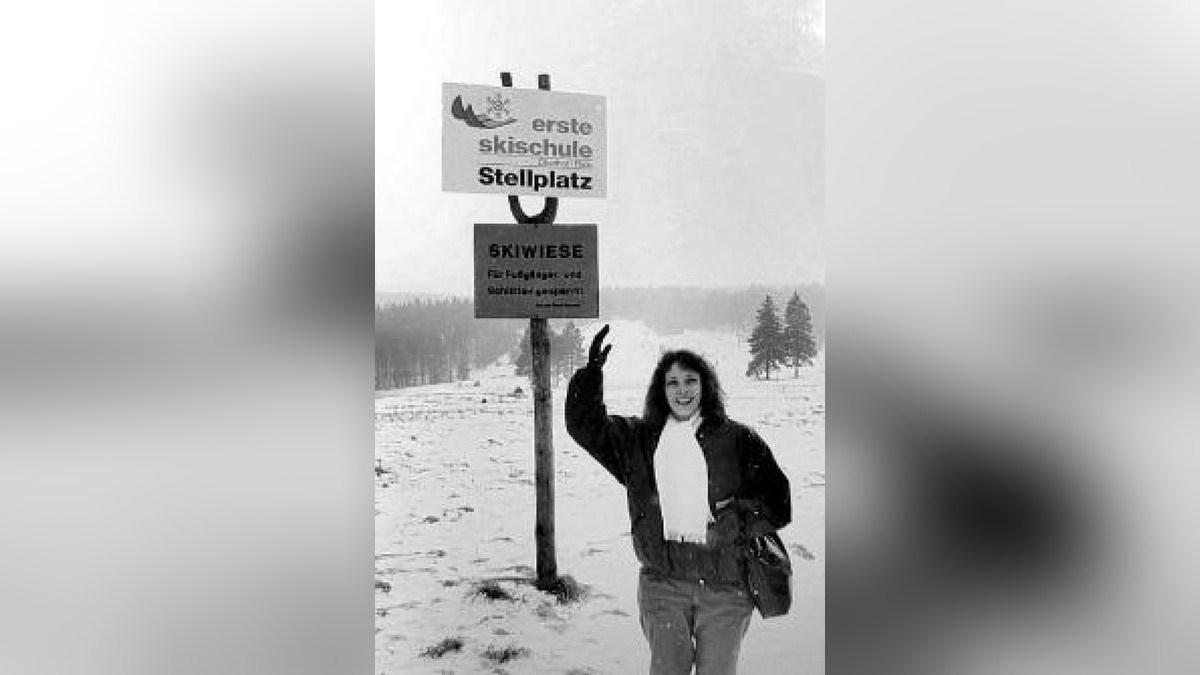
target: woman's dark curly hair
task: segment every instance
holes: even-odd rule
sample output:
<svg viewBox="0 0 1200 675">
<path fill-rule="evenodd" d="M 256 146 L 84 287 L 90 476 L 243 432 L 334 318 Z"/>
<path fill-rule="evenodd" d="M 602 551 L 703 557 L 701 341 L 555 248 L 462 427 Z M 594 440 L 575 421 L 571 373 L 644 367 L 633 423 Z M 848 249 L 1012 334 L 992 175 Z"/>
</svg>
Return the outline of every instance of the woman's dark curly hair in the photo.
<svg viewBox="0 0 1200 675">
<path fill-rule="evenodd" d="M 705 420 L 719 423 L 726 418 L 724 399 L 724 394 L 714 369 L 704 358 L 689 350 L 677 350 L 664 353 L 652 375 L 645 399 L 643 414 L 643 419 L 653 430 L 664 426 L 671 412 L 665 391 L 665 380 L 667 371 L 676 363 L 683 368 L 694 371 L 700 375 L 702 390 L 699 412 Z"/>
</svg>

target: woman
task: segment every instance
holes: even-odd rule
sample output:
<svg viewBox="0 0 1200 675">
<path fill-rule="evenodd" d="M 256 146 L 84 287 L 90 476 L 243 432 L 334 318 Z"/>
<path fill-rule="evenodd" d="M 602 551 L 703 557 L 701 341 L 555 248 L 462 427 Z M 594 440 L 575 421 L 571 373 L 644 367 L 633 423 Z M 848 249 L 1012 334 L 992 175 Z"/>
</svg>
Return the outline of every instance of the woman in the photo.
<svg viewBox="0 0 1200 675">
<path fill-rule="evenodd" d="M 783 527 L 791 521 L 790 486 L 767 445 L 752 429 L 726 418 L 722 391 L 712 367 L 702 358 L 687 350 L 664 353 L 652 375 L 641 418 L 608 415 L 603 400 L 603 366 L 613 345 L 602 346 L 610 326 L 604 325 L 591 344 L 588 364 L 573 376 L 567 394 L 566 419 L 568 433 L 626 488 L 635 553 L 641 565 L 638 594 L 640 622 L 651 649 L 651 675 L 687 675 L 695 665 L 697 675 L 725 675 L 735 673 L 740 644 L 748 628 L 754 607 L 744 583 L 738 548 L 741 537 L 759 536 Z"/>
</svg>

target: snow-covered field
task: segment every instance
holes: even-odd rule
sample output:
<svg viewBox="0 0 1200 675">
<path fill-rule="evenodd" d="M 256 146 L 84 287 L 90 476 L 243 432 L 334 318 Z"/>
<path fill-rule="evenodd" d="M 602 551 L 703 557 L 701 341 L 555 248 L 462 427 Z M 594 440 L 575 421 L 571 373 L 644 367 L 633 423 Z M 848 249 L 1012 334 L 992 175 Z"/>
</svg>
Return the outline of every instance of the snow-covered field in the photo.
<svg viewBox="0 0 1200 675">
<path fill-rule="evenodd" d="M 554 673 L 623 675 L 648 671 L 648 650 L 638 624 L 636 604 L 637 563 L 630 543 L 624 490 L 567 435 L 563 423 L 564 381 L 554 391 L 554 424 L 557 562 L 560 575 L 571 575 L 586 590 L 581 600 L 565 603 L 532 587 L 534 556 L 533 412 L 527 379 L 511 375 L 511 367 L 497 366 L 477 374 L 478 381 L 429 386 L 377 394 L 375 409 L 376 466 L 375 567 L 376 673 Z M 825 602 L 825 404 L 823 360 L 793 380 L 790 369 L 767 382 L 744 378 L 747 350 L 734 333 L 693 332 L 659 338 L 639 323 L 613 323 L 609 341 L 614 345 L 606 369 L 606 400 L 611 414 L 639 414 L 647 380 L 662 348 L 687 347 L 704 354 L 716 367 L 727 394 L 727 409 L 733 418 L 753 426 L 767 440 L 792 484 L 794 523 L 782 532 L 794 564 L 793 607 L 789 616 L 764 621 L 756 615 L 743 646 L 740 673 L 824 673 Z M 588 341 L 599 325 L 581 326 Z"/>
</svg>

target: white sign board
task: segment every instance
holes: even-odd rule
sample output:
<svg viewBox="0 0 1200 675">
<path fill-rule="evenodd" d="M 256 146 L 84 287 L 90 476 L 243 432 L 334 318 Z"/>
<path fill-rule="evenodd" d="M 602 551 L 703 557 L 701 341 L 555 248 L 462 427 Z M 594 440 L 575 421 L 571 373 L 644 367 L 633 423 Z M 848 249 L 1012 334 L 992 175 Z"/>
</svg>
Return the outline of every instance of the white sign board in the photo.
<svg viewBox="0 0 1200 675">
<path fill-rule="evenodd" d="M 595 318 L 599 316 L 597 229 L 596 225 L 557 225 L 475 224 L 475 318 Z"/>
<path fill-rule="evenodd" d="M 515 195 L 602 198 L 606 196 L 606 143 L 605 98 L 595 95 L 467 84 L 443 83 L 442 186 L 443 191 Z"/>
</svg>

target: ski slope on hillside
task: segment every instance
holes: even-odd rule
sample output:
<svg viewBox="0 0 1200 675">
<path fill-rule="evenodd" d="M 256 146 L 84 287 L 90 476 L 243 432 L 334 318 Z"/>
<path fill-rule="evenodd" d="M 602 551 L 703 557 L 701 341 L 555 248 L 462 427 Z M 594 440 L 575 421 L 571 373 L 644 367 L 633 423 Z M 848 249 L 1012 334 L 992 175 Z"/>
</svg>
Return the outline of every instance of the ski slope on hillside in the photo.
<svg viewBox="0 0 1200 675">
<path fill-rule="evenodd" d="M 377 394 L 375 414 L 376 460 L 376 673 L 520 673 L 627 674 L 647 671 L 648 650 L 638 624 L 636 602 L 637 563 L 632 550 L 623 489 L 565 433 L 562 416 L 565 383 L 553 392 L 558 572 L 576 579 L 584 595 L 566 604 L 532 587 L 534 556 L 533 416 L 527 379 L 511 375 L 511 366 L 498 365 L 478 372 L 475 380 Z M 704 354 L 716 367 L 728 396 L 729 415 L 756 428 L 771 446 L 792 484 L 794 523 L 782 532 L 795 566 L 793 611 L 788 616 L 764 622 L 756 615 L 743 647 L 741 670 L 748 673 L 824 673 L 825 451 L 824 362 L 793 379 L 789 369 L 770 382 L 745 379 L 745 342 L 733 333 L 695 332 L 659 337 L 639 323 L 613 322 L 610 341 L 614 346 L 606 368 L 606 400 L 611 414 L 639 415 L 649 375 L 662 350 L 684 346 Z M 599 324 L 580 326 L 588 340 Z"/>
</svg>

